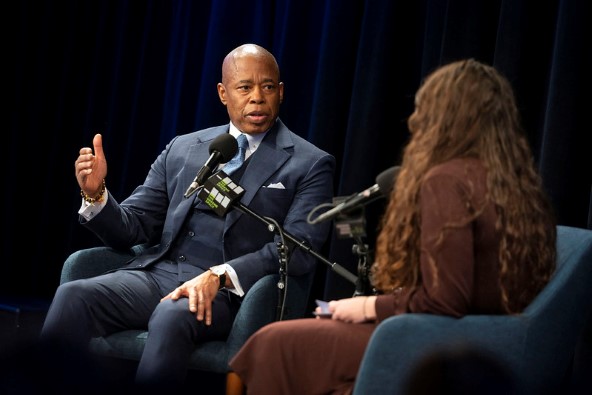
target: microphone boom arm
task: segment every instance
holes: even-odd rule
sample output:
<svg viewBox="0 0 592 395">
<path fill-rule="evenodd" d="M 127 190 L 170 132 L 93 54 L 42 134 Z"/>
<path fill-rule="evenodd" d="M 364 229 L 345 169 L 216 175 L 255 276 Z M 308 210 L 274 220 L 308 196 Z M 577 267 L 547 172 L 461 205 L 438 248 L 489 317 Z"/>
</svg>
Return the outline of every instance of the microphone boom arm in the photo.
<svg viewBox="0 0 592 395">
<path fill-rule="evenodd" d="M 342 266 L 335 262 L 332 262 L 316 252 L 305 242 L 299 240 L 294 236 L 287 232 L 281 229 L 281 233 L 288 239 L 303 250 L 329 266 L 332 270 L 355 285 L 358 280 L 357 276 L 350 272 Z M 255 218 L 258 219 L 267 225 L 269 231 L 279 233 L 276 227 L 280 227 L 268 219 L 256 213 L 243 204 L 239 202 L 233 206 L 238 210 Z"/>
</svg>

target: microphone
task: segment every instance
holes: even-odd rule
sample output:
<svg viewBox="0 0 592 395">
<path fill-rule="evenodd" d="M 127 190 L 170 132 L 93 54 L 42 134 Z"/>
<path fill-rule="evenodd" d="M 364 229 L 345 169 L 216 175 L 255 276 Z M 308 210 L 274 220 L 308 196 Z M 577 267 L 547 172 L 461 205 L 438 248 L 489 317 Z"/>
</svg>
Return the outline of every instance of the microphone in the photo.
<svg viewBox="0 0 592 395">
<path fill-rule="evenodd" d="M 215 138 L 209 146 L 209 150 L 210 156 L 204 165 L 201 167 L 193 181 L 185 192 L 184 197 L 187 198 L 191 196 L 203 183 L 212 173 L 212 172 L 219 164 L 228 162 L 238 151 L 238 144 L 236 139 L 229 133 L 224 133 Z"/>
<path fill-rule="evenodd" d="M 400 170 L 400 166 L 394 166 L 381 172 L 376 178 L 376 184 L 357 194 L 343 201 L 331 209 L 321 214 L 309 223 L 314 224 L 331 219 L 341 214 L 346 214 L 367 204 L 379 198 L 388 196 L 392 190 L 397 176 Z"/>
</svg>

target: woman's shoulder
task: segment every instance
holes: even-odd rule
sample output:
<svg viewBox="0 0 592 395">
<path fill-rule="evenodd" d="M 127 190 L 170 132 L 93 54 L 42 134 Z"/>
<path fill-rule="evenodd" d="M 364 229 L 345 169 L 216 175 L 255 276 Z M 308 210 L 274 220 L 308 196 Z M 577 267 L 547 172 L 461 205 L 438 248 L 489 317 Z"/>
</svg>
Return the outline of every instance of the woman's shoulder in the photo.
<svg viewBox="0 0 592 395">
<path fill-rule="evenodd" d="M 445 176 L 449 176 L 462 179 L 485 179 L 487 172 L 487 170 L 481 160 L 477 158 L 471 158 L 467 157 L 465 158 L 456 158 L 436 165 L 429 170 L 426 175 L 426 178 Z"/>
</svg>

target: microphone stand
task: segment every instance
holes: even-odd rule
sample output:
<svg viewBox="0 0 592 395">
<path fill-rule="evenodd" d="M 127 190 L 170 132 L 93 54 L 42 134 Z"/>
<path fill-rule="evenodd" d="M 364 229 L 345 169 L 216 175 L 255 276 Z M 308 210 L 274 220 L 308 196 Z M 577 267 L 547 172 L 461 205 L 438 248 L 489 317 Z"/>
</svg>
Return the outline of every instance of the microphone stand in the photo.
<svg viewBox="0 0 592 395">
<path fill-rule="evenodd" d="M 239 185 L 235 183 L 222 171 L 218 171 L 205 182 L 199 195 L 200 198 L 217 213 L 222 216 L 232 207 L 263 222 L 269 231 L 278 234 L 282 241 L 277 243 L 278 252 L 280 259 L 280 280 L 278 283 L 278 287 L 280 295 L 280 302 L 278 305 L 278 315 L 281 319 L 283 315 L 287 275 L 287 265 L 290 256 L 285 240 L 287 239 L 307 253 L 326 264 L 335 272 L 354 284 L 357 284 L 358 278 L 342 266 L 334 262 L 332 262 L 313 250 L 306 242 L 298 240 L 296 237 L 287 232 L 272 218 L 261 216 L 240 202 L 240 198 L 244 193 L 244 189 Z"/>
<path fill-rule="evenodd" d="M 334 220 L 334 225 L 336 233 L 339 238 L 353 238 L 356 243 L 352 247 L 352 253 L 358 256 L 358 263 L 357 268 L 358 276 L 355 283 L 356 287 L 353 296 L 357 296 L 370 295 L 371 288 L 369 278 L 370 265 L 369 262 L 370 252 L 368 248 L 368 244 L 364 243 L 362 238 L 366 235 L 366 230 L 365 209 L 362 207 L 357 210 L 346 213 L 339 213 Z M 341 197 L 336 197 L 332 200 L 338 204 L 334 207 L 342 207 L 343 201 L 348 201 L 348 197 L 345 200 Z M 309 221 L 309 223 L 315 223 L 315 221 Z"/>
<path fill-rule="evenodd" d="M 279 258 L 280 267 L 279 274 L 280 278 L 277 284 L 278 290 L 278 304 L 276 314 L 276 320 L 280 322 L 283 318 L 283 315 L 285 303 L 287 287 L 287 265 L 290 259 L 289 254 L 289 250 L 285 242 L 277 242 L 277 247 Z"/>
<path fill-rule="evenodd" d="M 334 271 L 355 285 L 357 281 L 357 277 L 342 266 L 335 262 L 332 262 L 327 259 L 313 250 L 304 242 L 297 239 L 289 233 L 282 230 L 281 233 L 298 247 L 302 248 L 303 250 L 329 266 Z M 272 223 L 268 217 L 263 217 L 249 209 L 249 208 L 239 202 L 235 207 L 240 211 L 260 220 L 266 224 L 271 232 L 275 231 L 277 225 L 278 231 L 281 230 L 281 226 Z"/>
<path fill-rule="evenodd" d="M 360 237 L 356 237 L 356 244 L 353 245 L 352 250 L 353 253 L 358 256 L 358 266 L 357 264 L 358 275 L 356 284 L 356 288 L 353 297 L 359 296 L 370 295 L 369 290 L 369 273 L 370 267 L 368 264 L 368 258 L 369 254 L 368 245 L 364 243 Z"/>
<path fill-rule="evenodd" d="M 331 262 L 324 257 L 313 250 L 304 242 L 297 239 L 292 235 L 284 230 L 273 220 L 268 217 L 264 217 L 256 213 L 243 204 L 239 202 L 233 206 L 238 210 L 255 218 L 266 224 L 269 231 L 278 233 L 281 237 L 289 240 L 297 246 L 303 249 L 303 250 L 329 266 L 337 273 L 354 284 L 358 284 L 358 277 L 354 275 L 342 266 L 334 262 Z M 285 242 L 278 242 L 278 250 L 280 258 L 280 280 L 278 286 L 280 297 L 280 302 L 278 306 L 278 316 L 282 318 L 285 298 L 287 266 L 288 258 L 288 249 Z"/>
</svg>

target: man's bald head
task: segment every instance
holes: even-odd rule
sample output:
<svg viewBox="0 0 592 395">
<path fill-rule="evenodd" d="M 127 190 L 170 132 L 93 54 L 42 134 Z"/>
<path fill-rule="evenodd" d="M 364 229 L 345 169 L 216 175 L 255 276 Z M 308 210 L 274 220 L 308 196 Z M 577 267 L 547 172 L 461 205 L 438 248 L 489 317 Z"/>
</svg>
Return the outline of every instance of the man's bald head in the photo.
<svg viewBox="0 0 592 395">
<path fill-rule="evenodd" d="M 222 68 L 222 83 L 225 83 L 229 75 L 233 75 L 237 69 L 237 60 L 247 57 L 251 57 L 257 59 L 261 62 L 266 62 L 270 64 L 277 73 L 277 79 L 279 82 L 280 76 L 279 67 L 273 54 L 264 48 L 256 44 L 247 43 L 237 47 L 227 54 L 223 61 Z"/>
</svg>

